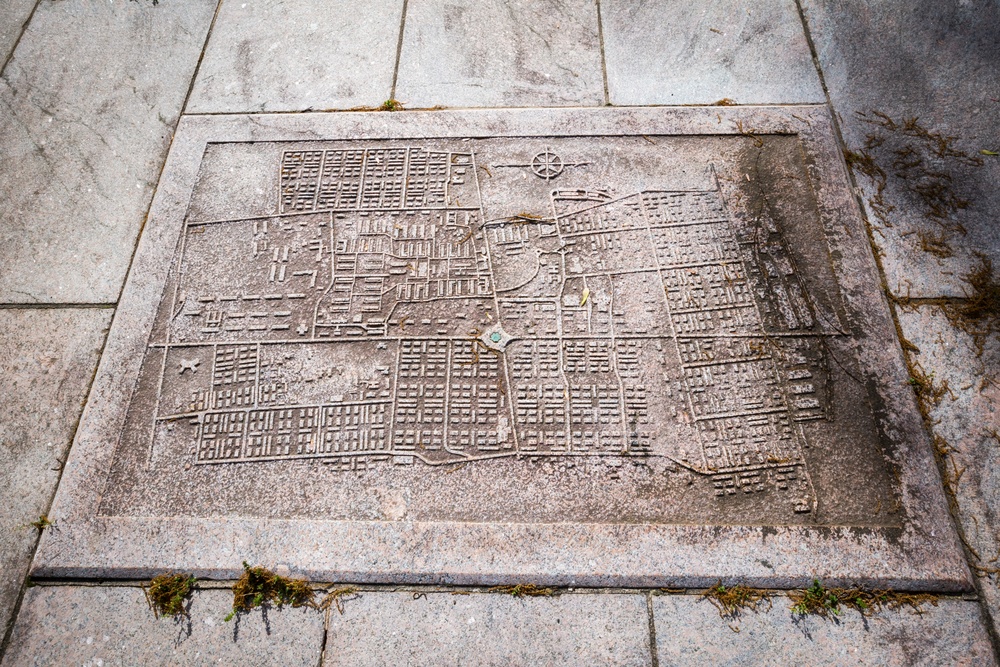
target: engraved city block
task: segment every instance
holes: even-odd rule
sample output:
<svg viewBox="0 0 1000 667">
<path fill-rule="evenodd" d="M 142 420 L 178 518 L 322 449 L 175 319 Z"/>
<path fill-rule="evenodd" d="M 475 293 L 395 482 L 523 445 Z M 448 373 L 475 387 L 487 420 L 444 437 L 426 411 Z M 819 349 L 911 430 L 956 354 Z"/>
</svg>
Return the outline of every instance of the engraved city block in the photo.
<svg viewBox="0 0 1000 667">
<path fill-rule="evenodd" d="M 802 587 L 818 576 L 828 585 L 958 592 L 972 586 L 867 235 L 825 108 L 747 107 L 478 110 L 185 116 L 179 123 L 50 514 L 58 529 L 42 533 L 31 577 L 142 579 L 170 570 L 219 579 L 237 578 L 244 560 L 322 582 L 655 587 L 704 587 L 721 580 L 775 588 Z"/>
</svg>

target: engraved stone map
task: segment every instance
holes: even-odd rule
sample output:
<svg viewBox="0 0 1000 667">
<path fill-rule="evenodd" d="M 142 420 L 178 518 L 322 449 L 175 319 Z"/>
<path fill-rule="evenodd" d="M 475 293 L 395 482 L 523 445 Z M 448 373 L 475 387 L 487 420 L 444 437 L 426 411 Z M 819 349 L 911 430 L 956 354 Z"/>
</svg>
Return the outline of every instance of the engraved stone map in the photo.
<svg viewBox="0 0 1000 667">
<path fill-rule="evenodd" d="M 858 322 L 846 310 L 796 136 L 566 137 L 230 143 L 208 144 L 101 503 L 104 515 L 238 515 L 317 519 L 750 524 L 892 525 L 899 521 L 892 467 L 886 458 L 876 417 L 880 407 L 858 363 Z"/>
</svg>

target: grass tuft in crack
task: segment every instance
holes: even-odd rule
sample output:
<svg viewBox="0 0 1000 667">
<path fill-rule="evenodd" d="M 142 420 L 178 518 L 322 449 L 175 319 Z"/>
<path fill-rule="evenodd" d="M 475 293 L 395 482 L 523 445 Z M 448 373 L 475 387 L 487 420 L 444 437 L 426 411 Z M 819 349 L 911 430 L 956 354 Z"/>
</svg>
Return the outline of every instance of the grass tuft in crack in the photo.
<svg viewBox="0 0 1000 667">
<path fill-rule="evenodd" d="M 39 519 L 29 524 L 32 526 L 40 533 L 47 528 L 55 527 L 55 522 L 46 515 L 42 514 Z"/>
<path fill-rule="evenodd" d="M 768 609 L 771 609 L 771 592 L 741 585 L 725 586 L 720 581 L 712 587 L 702 592 L 702 599 L 706 599 L 716 607 L 721 618 L 731 620 L 737 619 L 743 610 L 749 610 L 755 612 L 766 603 Z"/>
<path fill-rule="evenodd" d="M 339 587 L 329 591 L 318 605 L 319 609 L 325 611 L 332 607 L 336 608 L 339 614 L 343 615 L 344 611 L 344 600 L 357 594 L 358 588 L 351 586 Z"/>
<path fill-rule="evenodd" d="M 550 597 L 559 594 L 554 588 L 541 587 L 534 584 L 515 584 L 517 585 L 497 586 L 492 587 L 487 590 L 491 593 L 507 594 L 517 598 L 524 597 Z"/>
<path fill-rule="evenodd" d="M 189 574 L 162 574 L 152 579 L 143 589 L 147 603 L 157 619 L 164 617 L 176 618 L 188 616 L 188 609 L 186 603 L 189 599 L 196 581 L 195 577 Z"/>
<path fill-rule="evenodd" d="M 243 574 L 233 587 L 233 610 L 225 617 L 227 622 L 240 613 L 246 613 L 256 608 L 273 605 L 279 607 L 286 605 L 297 607 L 312 605 L 315 594 L 306 581 L 301 579 L 292 579 L 280 576 L 265 568 L 257 566 L 251 566 L 244 560 L 243 565 L 244 570 Z"/>
<path fill-rule="evenodd" d="M 923 593 L 902 593 L 886 590 L 870 590 L 859 588 L 827 588 L 815 579 L 808 589 L 790 592 L 788 596 L 792 602 L 791 611 L 798 616 L 815 615 L 825 619 L 833 619 L 840 616 L 844 608 L 854 609 L 864 616 L 870 616 L 885 609 L 897 611 L 907 606 L 918 614 L 923 614 L 923 604 L 938 605 L 938 599 L 935 595 Z"/>
</svg>

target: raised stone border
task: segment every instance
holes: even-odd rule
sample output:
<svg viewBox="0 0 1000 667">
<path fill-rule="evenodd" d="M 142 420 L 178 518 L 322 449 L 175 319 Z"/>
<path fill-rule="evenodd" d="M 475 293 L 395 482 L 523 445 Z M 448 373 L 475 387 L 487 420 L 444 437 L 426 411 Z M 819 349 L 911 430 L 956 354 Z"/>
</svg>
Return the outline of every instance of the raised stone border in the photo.
<svg viewBox="0 0 1000 667">
<path fill-rule="evenodd" d="M 705 586 L 722 577 L 778 589 L 806 585 L 815 575 L 831 585 L 854 583 L 901 589 L 968 591 L 969 575 L 950 519 L 927 437 L 907 385 L 908 377 L 857 209 L 826 110 L 820 107 L 736 108 L 549 110 L 322 114 L 186 117 L 181 123 L 154 202 L 53 510 L 60 529 L 45 534 L 34 564 L 33 577 L 146 577 L 166 569 L 188 570 L 206 578 L 235 578 L 242 560 L 283 566 L 312 579 L 369 582 L 509 583 L 527 581 L 559 585 Z M 390 522 L 332 522 L 219 517 L 204 519 L 102 517 L 97 510 L 150 329 L 205 148 L 211 142 L 235 142 L 438 137 L 519 137 L 740 134 L 749 129 L 756 134 L 798 134 L 831 251 L 838 254 L 837 275 L 844 299 L 866 319 L 867 343 L 858 355 L 883 402 L 880 427 L 892 443 L 900 473 L 900 499 L 906 518 L 902 529 L 810 527 L 562 524 L 497 524 Z"/>
</svg>

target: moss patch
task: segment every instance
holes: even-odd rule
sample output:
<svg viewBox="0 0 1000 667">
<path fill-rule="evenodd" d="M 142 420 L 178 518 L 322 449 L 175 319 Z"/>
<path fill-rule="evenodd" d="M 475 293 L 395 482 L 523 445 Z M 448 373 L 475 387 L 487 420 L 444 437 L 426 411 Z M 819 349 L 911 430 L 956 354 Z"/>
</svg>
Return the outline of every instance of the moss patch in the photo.
<svg viewBox="0 0 1000 667">
<path fill-rule="evenodd" d="M 260 607 L 273 605 L 279 607 L 287 605 L 299 607 L 313 604 L 315 594 L 306 581 L 301 579 L 292 579 L 280 576 L 265 568 L 257 566 L 251 566 L 244 561 L 243 566 L 244 570 L 243 574 L 233 587 L 233 610 L 226 618 L 227 622 L 240 613 L 245 613 Z"/>
<path fill-rule="evenodd" d="M 194 576 L 189 574 L 162 574 L 152 579 L 143 589 L 147 603 L 154 614 L 156 618 L 165 617 L 176 618 L 189 616 L 187 603 L 190 598 L 196 580 Z"/>
</svg>

